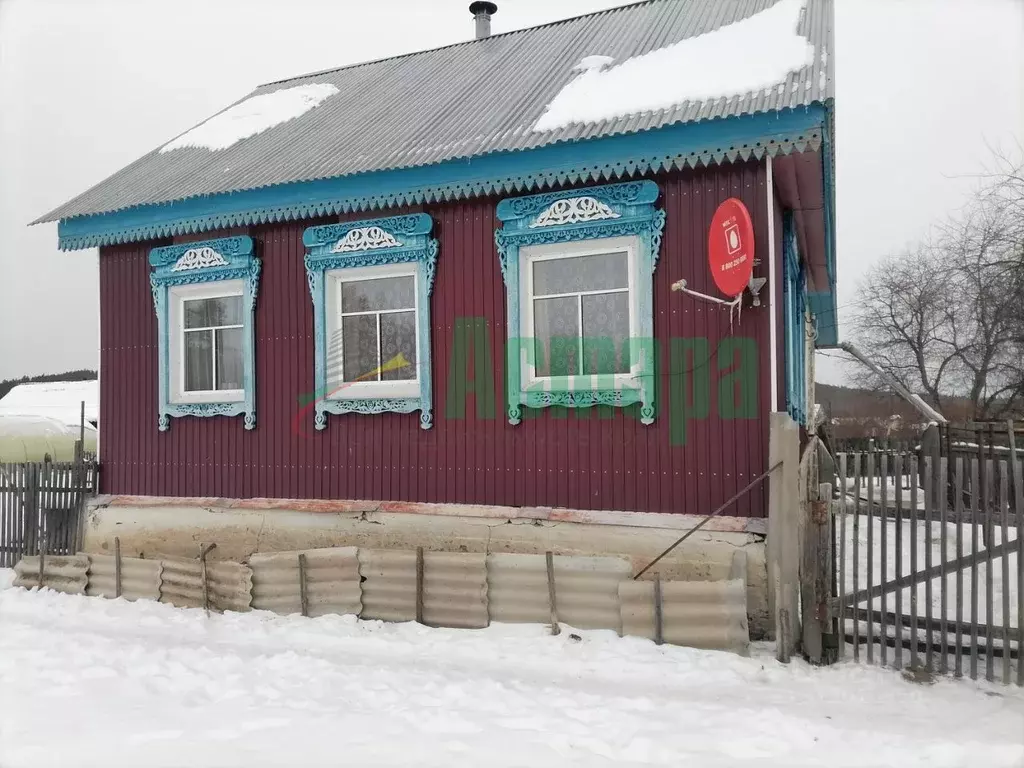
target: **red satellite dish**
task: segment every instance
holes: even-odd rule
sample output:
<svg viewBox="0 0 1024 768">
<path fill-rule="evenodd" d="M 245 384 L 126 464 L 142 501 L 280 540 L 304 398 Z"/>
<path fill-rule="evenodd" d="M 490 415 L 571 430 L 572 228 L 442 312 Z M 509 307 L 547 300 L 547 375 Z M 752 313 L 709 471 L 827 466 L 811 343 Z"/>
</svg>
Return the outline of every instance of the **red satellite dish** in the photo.
<svg viewBox="0 0 1024 768">
<path fill-rule="evenodd" d="M 739 296 L 751 280 L 754 263 L 754 235 L 752 221 L 748 210 L 742 202 L 735 198 L 729 198 L 720 205 L 713 216 L 708 235 L 709 265 L 715 284 L 721 292 L 732 298 Z"/>
</svg>

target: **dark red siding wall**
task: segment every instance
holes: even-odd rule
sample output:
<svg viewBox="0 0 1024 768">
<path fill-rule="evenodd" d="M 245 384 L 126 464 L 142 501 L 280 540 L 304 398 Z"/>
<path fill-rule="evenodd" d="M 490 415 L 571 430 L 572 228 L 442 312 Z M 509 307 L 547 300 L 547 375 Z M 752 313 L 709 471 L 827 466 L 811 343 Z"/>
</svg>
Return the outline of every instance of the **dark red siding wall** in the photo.
<svg viewBox="0 0 1024 768">
<path fill-rule="evenodd" d="M 239 418 L 172 418 L 169 432 L 157 431 L 157 329 L 148 281 L 147 252 L 164 241 L 101 249 L 102 374 L 101 433 L 102 489 L 104 493 L 185 496 L 369 499 L 695 513 L 707 513 L 766 468 L 769 406 L 768 308 L 747 309 L 731 332 L 727 310 L 669 290 L 672 282 L 685 277 L 695 290 L 715 294 L 706 266 L 706 232 L 715 207 L 728 196 L 741 197 L 752 212 L 762 263 L 757 272 L 767 273 L 767 218 L 764 164 L 750 163 L 657 176 L 668 220 L 654 287 L 654 327 L 662 353 L 658 417 L 651 427 L 617 409 L 611 419 L 550 410 L 512 427 L 503 417 L 505 295 L 493 239 L 495 199 L 424 206 L 434 219 L 440 251 L 432 303 L 435 422 L 431 431 L 420 430 L 417 414 L 330 416 L 327 430 L 315 432 L 310 412 L 297 419 L 301 396 L 312 391 L 312 309 L 304 272 L 301 234 L 311 221 L 250 228 L 264 266 L 256 310 L 257 429 L 246 433 Z M 671 445 L 669 421 L 680 403 L 671 401 L 671 376 L 693 378 L 692 361 L 671 360 L 668 353 L 672 337 L 707 337 L 712 353 L 730 333 L 753 338 L 758 347 L 758 408 L 755 418 L 723 420 L 718 417 L 719 359 L 708 362 L 711 398 L 709 418 L 689 421 L 685 445 Z M 456 318 L 485 317 L 490 333 L 496 401 L 495 419 L 479 419 L 471 396 L 463 419 L 446 418 L 450 356 Z M 729 510 L 735 515 L 763 516 L 765 494 L 758 489 Z"/>
</svg>

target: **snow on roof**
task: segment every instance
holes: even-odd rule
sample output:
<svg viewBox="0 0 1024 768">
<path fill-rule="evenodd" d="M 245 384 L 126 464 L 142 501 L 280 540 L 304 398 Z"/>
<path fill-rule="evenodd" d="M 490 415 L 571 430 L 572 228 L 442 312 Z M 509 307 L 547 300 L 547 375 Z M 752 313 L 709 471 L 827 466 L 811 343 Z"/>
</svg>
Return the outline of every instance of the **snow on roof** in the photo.
<svg viewBox="0 0 1024 768">
<path fill-rule="evenodd" d="M 0 437 L 37 437 L 41 436 L 50 437 L 65 437 L 78 438 L 77 426 L 66 423 L 59 419 L 46 416 L 18 415 L 0 413 Z M 92 431 L 92 427 L 88 424 L 86 429 Z"/>
<path fill-rule="evenodd" d="M 576 66 L 582 73 L 563 87 L 534 126 L 533 131 L 550 131 L 575 123 L 594 123 L 628 115 L 665 109 L 688 102 L 700 102 L 781 88 L 788 75 L 814 62 L 815 47 L 797 30 L 805 0 L 782 0 L 774 5 L 753 15 L 714 30 L 626 60 L 616 66 L 609 66 L 608 57 L 589 55 Z"/>
<path fill-rule="evenodd" d="M 213 150 L 225 149 L 242 140 L 300 116 L 321 104 L 324 100 L 339 92 L 337 87 L 327 83 L 312 83 L 284 89 L 248 98 L 216 115 L 165 145 L 159 151 L 165 153 L 177 149 L 192 147 Z"/>
<path fill-rule="evenodd" d="M 38 220 L 49 221 L 290 183 L 431 165 L 489 154 L 532 150 L 544 146 L 654 130 L 667 126 L 828 104 L 834 97 L 834 0 L 808 0 L 798 28 L 807 39 L 793 37 L 791 28 L 779 39 L 757 40 L 754 50 L 715 54 L 714 64 L 656 73 L 667 97 L 682 76 L 706 78 L 722 58 L 753 59 L 760 70 L 781 55 L 777 46 L 814 44 L 818 54 L 810 64 L 787 78 L 786 87 L 750 97 L 685 104 L 641 116 L 625 116 L 597 124 L 578 124 L 542 134 L 531 130 L 556 95 L 580 74 L 571 67 L 593 55 L 609 55 L 622 63 L 674 47 L 680 41 L 707 35 L 724 26 L 741 30 L 742 20 L 758 14 L 775 0 L 647 0 L 530 28 L 262 85 L 247 100 L 310 83 L 331 84 L 339 92 L 304 114 L 213 153 L 203 150 L 151 152 Z M 698 149 L 706 155 L 701 162 L 724 157 L 715 137 Z M 439 200 L 463 196 L 452 188 L 438 187 Z M 199 71 L 193 86 L 204 88 L 211 74 Z M 283 220 L 284 212 L 269 212 L 270 221 Z M 610 77 L 621 65 L 596 74 Z M 171 142 L 167 149 L 185 143 L 184 137 Z"/>
<path fill-rule="evenodd" d="M 46 417 L 68 425 L 79 425 L 81 402 L 85 400 L 85 416 L 87 422 L 97 422 L 99 414 L 99 399 L 98 380 L 85 381 L 32 383 L 20 384 L 11 389 L 0 401 L 0 415 L 9 416 L 25 416 Z"/>
</svg>

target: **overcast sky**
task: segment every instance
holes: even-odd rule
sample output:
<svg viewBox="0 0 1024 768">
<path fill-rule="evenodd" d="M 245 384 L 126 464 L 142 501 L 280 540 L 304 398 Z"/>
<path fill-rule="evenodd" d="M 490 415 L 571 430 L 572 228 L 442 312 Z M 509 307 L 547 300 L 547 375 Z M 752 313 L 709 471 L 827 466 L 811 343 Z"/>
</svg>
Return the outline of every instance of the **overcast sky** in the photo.
<svg viewBox="0 0 1024 768">
<path fill-rule="evenodd" d="M 33 220 L 264 83 L 299 74 L 451 43 L 473 36 L 467 0 L 0 0 L 0 378 L 95 366 L 98 362 L 97 250 L 58 252 L 55 224 L 26 227 Z M 961 206 L 989 155 L 988 145 L 1009 149 L 1024 138 L 1024 2 L 1020 0 L 837 0 L 836 27 L 837 202 L 840 315 L 856 302 L 858 279 L 875 260 L 926 235 L 931 224 Z M 615 0 L 500 0 L 492 31 L 502 32 L 625 4 Z M 819 358 L 819 377 L 838 383 L 844 374 L 836 360 Z"/>
</svg>

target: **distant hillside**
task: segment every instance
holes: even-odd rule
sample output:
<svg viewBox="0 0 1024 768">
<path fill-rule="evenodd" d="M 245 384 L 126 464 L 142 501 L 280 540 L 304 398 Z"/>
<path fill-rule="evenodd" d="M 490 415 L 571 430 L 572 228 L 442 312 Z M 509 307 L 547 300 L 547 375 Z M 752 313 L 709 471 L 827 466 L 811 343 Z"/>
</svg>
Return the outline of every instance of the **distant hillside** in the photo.
<svg viewBox="0 0 1024 768">
<path fill-rule="evenodd" d="M 825 407 L 826 412 L 832 418 L 855 418 L 872 417 L 876 418 L 898 416 L 906 420 L 917 421 L 923 419 L 918 411 L 892 390 L 854 388 L 817 383 L 815 387 L 816 402 Z M 960 421 L 967 420 L 972 412 L 970 399 L 943 397 L 943 415 L 952 421 Z"/>
<path fill-rule="evenodd" d="M 97 371 L 87 369 L 81 369 L 60 373 L 35 375 L 37 376 L 24 376 L 18 379 L 9 379 L 0 381 L 0 398 L 4 397 L 14 386 L 26 383 L 41 383 L 63 381 L 84 381 L 97 379 Z"/>
</svg>

